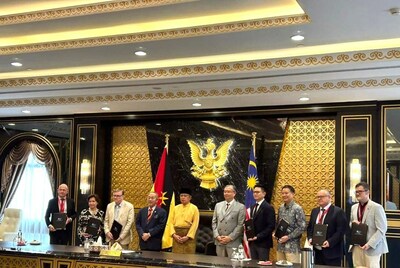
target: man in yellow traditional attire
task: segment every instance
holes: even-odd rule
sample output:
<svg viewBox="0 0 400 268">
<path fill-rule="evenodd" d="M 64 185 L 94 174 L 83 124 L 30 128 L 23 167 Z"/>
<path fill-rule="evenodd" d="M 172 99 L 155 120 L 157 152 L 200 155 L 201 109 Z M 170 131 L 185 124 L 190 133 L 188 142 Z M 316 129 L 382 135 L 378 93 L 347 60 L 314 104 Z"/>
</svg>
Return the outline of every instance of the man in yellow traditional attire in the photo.
<svg viewBox="0 0 400 268">
<path fill-rule="evenodd" d="M 194 254 L 196 249 L 196 233 L 198 228 L 199 222 L 199 212 L 198 208 L 194 204 L 190 203 L 192 197 L 191 194 L 191 190 L 187 188 L 182 188 L 180 191 L 180 202 L 182 203 L 174 207 L 174 214 L 172 220 L 172 224 L 171 228 L 173 229 L 171 232 L 173 240 L 172 252 L 177 253 L 185 253 Z"/>
</svg>

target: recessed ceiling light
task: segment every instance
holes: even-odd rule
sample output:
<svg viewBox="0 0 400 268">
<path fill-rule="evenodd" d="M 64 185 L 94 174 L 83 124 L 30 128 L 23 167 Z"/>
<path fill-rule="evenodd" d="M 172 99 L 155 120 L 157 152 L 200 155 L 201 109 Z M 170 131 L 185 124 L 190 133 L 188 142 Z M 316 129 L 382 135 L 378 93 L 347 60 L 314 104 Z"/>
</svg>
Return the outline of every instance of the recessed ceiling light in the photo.
<svg viewBox="0 0 400 268">
<path fill-rule="evenodd" d="M 304 36 L 300 34 L 296 34 L 296 35 L 291 36 L 291 40 L 296 41 L 301 41 L 305 39 L 305 37 Z"/>
<path fill-rule="evenodd" d="M 391 8 L 389 11 L 391 14 L 392 15 L 400 15 L 400 8 Z"/>
<path fill-rule="evenodd" d="M 302 102 L 308 101 L 311 99 L 308 97 L 302 97 L 298 99 L 300 100 L 298 101 L 304 101 Z"/>
<path fill-rule="evenodd" d="M 33 128 L 32 131 L 34 132 L 38 132 L 39 130 L 37 128 Z"/>
<path fill-rule="evenodd" d="M 21 111 L 23 112 L 22 113 L 28 114 L 32 112 L 31 111 L 26 109 L 25 109 Z"/>
<path fill-rule="evenodd" d="M 161 123 L 157 123 L 154 125 L 158 126 L 161 126 Z"/>
<path fill-rule="evenodd" d="M 192 106 L 195 107 L 201 107 L 202 105 L 202 104 L 198 102 L 196 102 L 192 103 Z"/>
<path fill-rule="evenodd" d="M 144 51 L 142 50 L 138 50 L 133 53 L 137 56 L 145 56 L 148 54 Z"/>
<path fill-rule="evenodd" d="M 182 132 L 184 130 L 180 128 L 176 130 L 179 132 Z"/>
<path fill-rule="evenodd" d="M 87 139 L 84 137 L 80 137 L 80 140 L 85 141 Z"/>
<path fill-rule="evenodd" d="M 110 111 L 110 107 L 106 106 L 105 106 L 101 108 L 102 110 L 106 111 Z"/>
<path fill-rule="evenodd" d="M 15 123 L 8 123 L 9 126 L 15 126 Z"/>
<path fill-rule="evenodd" d="M 65 122 L 61 120 L 57 122 L 60 124 L 63 124 Z"/>
<path fill-rule="evenodd" d="M 11 62 L 11 65 L 15 67 L 20 67 L 24 65 L 20 62 L 14 61 L 16 62 Z"/>
<path fill-rule="evenodd" d="M 196 136 L 201 136 L 201 134 L 199 133 L 197 133 Z"/>
</svg>

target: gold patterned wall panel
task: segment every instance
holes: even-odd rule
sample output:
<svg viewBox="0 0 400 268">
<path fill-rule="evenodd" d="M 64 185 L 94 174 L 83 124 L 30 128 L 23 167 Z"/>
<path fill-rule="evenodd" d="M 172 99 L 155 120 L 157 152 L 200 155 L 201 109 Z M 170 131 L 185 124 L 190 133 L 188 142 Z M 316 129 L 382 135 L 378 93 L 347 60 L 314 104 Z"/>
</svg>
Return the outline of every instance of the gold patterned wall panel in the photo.
<svg viewBox="0 0 400 268">
<path fill-rule="evenodd" d="M 104 263 L 90 262 L 77 262 L 75 268 L 118 268 L 123 267 L 121 268 L 130 267 L 146 267 L 148 266 L 129 264 L 131 265 L 114 264 L 110 263 L 108 264 Z"/>
<path fill-rule="evenodd" d="M 20 267 L 27 268 L 34 268 L 39 267 L 38 260 L 37 258 L 28 258 L 20 257 L 16 258 L 15 256 L 0 256 L 0 267 L 3 268 L 22 268 Z"/>
<path fill-rule="evenodd" d="M 276 180 L 273 193 L 272 203 L 277 212 L 279 205 L 282 204 L 280 190 L 286 184 L 292 185 L 296 191 L 295 201 L 302 206 L 306 214 L 309 215 L 312 208 L 316 207 L 317 205 L 315 196 L 319 189 L 329 189 L 334 196 L 335 174 L 335 120 L 312 120 L 308 121 L 290 121 L 286 131 L 279 163 Z"/>
<path fill-rule="evenodd" d="M 125 200 L 126 200 L 134 204 L 135 208 L 140 208 L 146 206 L 147 203 L 146 198 L 152 186 L 152 175 L 147 141 L 146 130 L 144 126 L 123 126 L 113 128 L 112 139 L 112 189 L 116 189 L 116 188 L 125 190 Z M 131 245 L 132 248 L 137 249 L 138 247 L 138 237 L 135 229 L 133 226 L 134 241 Z"/>
</svg>

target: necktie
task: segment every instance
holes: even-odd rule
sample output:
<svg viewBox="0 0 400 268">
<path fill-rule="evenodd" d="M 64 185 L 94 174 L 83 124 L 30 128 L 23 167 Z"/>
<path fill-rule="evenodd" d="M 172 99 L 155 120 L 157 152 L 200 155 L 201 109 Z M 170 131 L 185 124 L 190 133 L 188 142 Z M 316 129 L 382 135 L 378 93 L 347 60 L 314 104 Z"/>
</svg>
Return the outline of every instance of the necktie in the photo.
<svg viewBox="0 0 400 268">
<path fill-rule="evenodd" d="M 118 220 L 119 219 L 119 215 L 120 205 L 115 205 L 114 220 Z"/>
<path fill-rule="evenodd" d="M 325 209 L 321 209 L 320 214 L 318 220 L 318 224 L 322 224 L 323 223 L 323 219 L 325 214 Z"/>
<path fill-rule="evenodd" d="M 257 202 L 254 206 L 252 216 L 253 218 L 256 213 L 258 208 L 258 206 L 259 205 Z"/>
<path fill-rule="evenodd" d="M 61 199 L 60 206 L 60 213 L 65 213 L 65 199 Z"/>
<path fill-rule="evenodd" d="M 229 207 L 230 204 L 228 202 L 226 205 L 226 210 L 224 211 L 227 211 Z"/>
<path fill-rule="evenodd" d="M 152 210 L 153 210 L 151 206 L 148 210 L 147 221 L 149 222 L 151 218 L 152 214 Z"/>
</svg>

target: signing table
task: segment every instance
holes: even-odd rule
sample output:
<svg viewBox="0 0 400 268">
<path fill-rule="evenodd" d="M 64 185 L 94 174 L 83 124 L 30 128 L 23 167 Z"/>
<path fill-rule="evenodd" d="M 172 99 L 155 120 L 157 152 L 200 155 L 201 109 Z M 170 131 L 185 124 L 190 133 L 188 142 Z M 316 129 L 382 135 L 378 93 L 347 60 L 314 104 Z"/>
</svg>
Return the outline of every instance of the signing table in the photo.
<svg viewBox="0 0 400 268">
<path fill-rule="evenodd" d="M 124 257 L 106 257 L 85 253 L 82 247 L 52 245 L 28 245 L 20 247 L 15 247 L 12 242 L 0 242 L 0 267 L 15 268 L 34 268 L 38 267 L 47 268 L 88 268 L 145 267 L 263 267 L 258 265 L 256 261 L 232 262 L 231 259 L 197 254 L 177 254 L 166 252 L 150 252 L 144 251 L 140 254 L 136 254 L 128 259 Z M 297 264 L 292 267 L 301 267 Z M 313 266 L 322 268 L 325 266 Z M 274 265 L 268 267 L 276 267 Z"/>
</svg>

